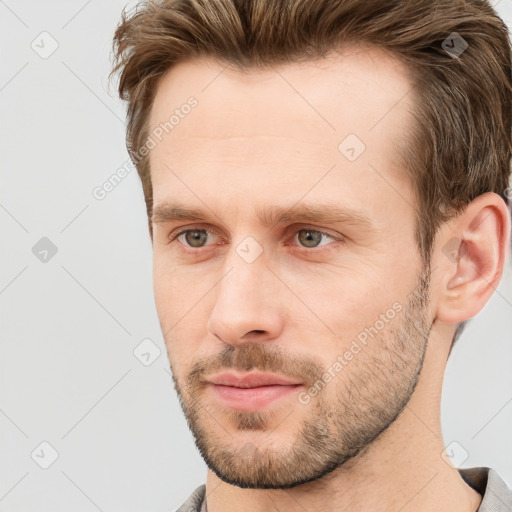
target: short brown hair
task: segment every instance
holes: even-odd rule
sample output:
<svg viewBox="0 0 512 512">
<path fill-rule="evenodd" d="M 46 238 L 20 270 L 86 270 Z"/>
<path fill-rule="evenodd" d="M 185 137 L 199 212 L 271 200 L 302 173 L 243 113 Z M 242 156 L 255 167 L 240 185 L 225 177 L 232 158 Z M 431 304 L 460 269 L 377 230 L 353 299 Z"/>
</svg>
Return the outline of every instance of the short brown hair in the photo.
<svg viewBox="0 0 512 512">
<path fill-rule="evenodd" d="M 496 192 L 509 204 L 512 107 L 511 47 L 506 26 L 486 0 L 163 0 L 143 3 L 130 16 L 124 11 L 114 37 L 114 74 L 120 71 L 119 94 L 128 103 L 127 146 L 143 184 L 150 231 L 152 237 L 152 187 L 147 156 L 141 157 L 139 151 L 149 136 L 149 115 L 159 81 L 179 60 L 208 56 L 242 71 L 268 68 L 277 64 L 318 58 L 347 44 L 359 44 L 378 47 L 401 59 L 409 70 L 415 94 L 415 123 L 407 145 L 402 148 L 403 167 L 412 180 L 418 205 L 416 219 L 415 239 L 423 261 L 429 263 L 436 232 L 440 224 L 463 210 L 468 203 L 485 192 Z"/>
</svg>

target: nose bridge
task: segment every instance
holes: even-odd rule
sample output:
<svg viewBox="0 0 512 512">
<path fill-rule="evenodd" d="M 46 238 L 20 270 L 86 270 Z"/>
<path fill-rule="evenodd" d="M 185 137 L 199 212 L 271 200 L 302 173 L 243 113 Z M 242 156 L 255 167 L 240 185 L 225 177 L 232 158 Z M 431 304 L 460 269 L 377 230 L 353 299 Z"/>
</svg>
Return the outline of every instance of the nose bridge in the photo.
<svg viewBox="0 0 512 512">
<path fill-rule="evenodd" d="M 245 297 L 247 301 L 252 301 L 257 300 L 257 292 L 258 284 L 262 282 L 265 278 L 265 273 L 270 272 L 267 266 L 268 259 L 264 253 L 262 245 L 252 235 L 247 235 L 240 241 L 233 244 L 226 258 L 226 267 L 229 272 L 220 284 L 222 292 L 234 298 L 240 298 Z"/>
<path fill-rule="evenodd" d="M 267 259 L 260 244 L 253 237 L 247 237 L 238 244 L 232 247 L 226 258 L 224 276 L 218 284 L 215 304 L 211 313 L 208 325 L 208 331 L 229 343 L 235 343 L 246 334 L 252 331 L 264 331 L 275 336 L 278 326 L 278 311 L 273 305 L 275 298 L 274 290 L 269 281 L 269 274 L 273 274 L 267 267 Z"/>
</svg>

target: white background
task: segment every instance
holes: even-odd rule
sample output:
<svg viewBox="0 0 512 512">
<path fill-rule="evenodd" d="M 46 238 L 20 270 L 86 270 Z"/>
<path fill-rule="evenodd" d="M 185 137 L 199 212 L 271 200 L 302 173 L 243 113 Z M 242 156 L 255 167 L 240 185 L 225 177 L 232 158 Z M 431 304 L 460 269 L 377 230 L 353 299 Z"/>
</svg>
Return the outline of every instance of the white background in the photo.
<svg viewBox="0 0 512 512">
<path fill-rule="evenodd" d="M 196 487 L 205 482 L 206 468 L 194 445 L 175 394 L 152 294 L 152 256 L 142 189 L 134 170 L 102 202 L 91 193 L 129 160 L 124 143 L 124 106 L 107 87 L 112 36 L 126 1 L 0 1 L 1 102 L 0 147 L 2 182 L 0 189 L 1 254 L 0 295 L 1 309 L 0 510 L 5 512 L 174 511 Z M 509 259 L 504 279 L 488 305 L 469 325 L 448 363 L 442 406 L 445 444 L 456 440 L 469 455 L 462 467 L 485 466 L 495 468 L 510 487 L 512 480 L 512 267 Z M 162 353 L 148 368 L 133 356 L 134 347 L 149 337 Z M 57 247 L 57 253 L 44 264 L 31 250 L 45 236 Z M 512 0 L 494 2 L 509 26 L 512 20 Z M 31 455 L 42 464 L 52 454 L 43 441 L 55 448 L 59 458 L 47 469 L 40 468 Z M 58 43 L 55 53 L 43 59 L 35 50 L 49 52 Z"/>
</svg>

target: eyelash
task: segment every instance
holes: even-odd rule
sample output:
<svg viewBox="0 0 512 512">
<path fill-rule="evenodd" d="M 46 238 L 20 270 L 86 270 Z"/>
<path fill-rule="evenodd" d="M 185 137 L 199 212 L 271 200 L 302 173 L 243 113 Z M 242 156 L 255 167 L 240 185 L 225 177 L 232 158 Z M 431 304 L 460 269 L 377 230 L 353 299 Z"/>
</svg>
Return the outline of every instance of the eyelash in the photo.
<svg viewBox="0 0 512 512">
<path fill-rule="evenodd" d="M 220 237 L 222 235 L 215 230 L 202 227 L 194 227 L 190 228 L 184 229 L 174 234 L 168 243 L 170 244 L 177 240 L 180 236 L 189 232 L 198 231 L 205 231 L 206 233 L 216 235 Z M 301 231 L 308 231 L 321 234 L 335 241 L 343 242 L 343 238 L 338 238 L 324 231 L 305 226 L 304 226 L 299 229 L 295 230 L 291 236 L 292 240 Z M 323 250 L 329 250 L 326 245 L 312 248 L 297 246 L 299 250 L 310 252 L 323 252 Z M 200 249 L 205 249 L 209 246 L 205 246 L 196 248 L 183 244 L 184 250 L 187 251 L 197 253 Z"/>
</svg>

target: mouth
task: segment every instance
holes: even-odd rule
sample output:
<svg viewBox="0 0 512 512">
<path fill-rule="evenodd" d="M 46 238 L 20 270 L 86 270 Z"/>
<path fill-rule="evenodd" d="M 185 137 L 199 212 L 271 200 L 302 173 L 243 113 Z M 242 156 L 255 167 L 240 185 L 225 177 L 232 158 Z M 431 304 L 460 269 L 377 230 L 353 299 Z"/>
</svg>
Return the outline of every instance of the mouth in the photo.
<svg viewBox="0 0 512 512">
<path fill-rule="evenodd" d="M 289 396 L 302 385 L 268 385 L 249 388 L 240 388 L 240 387 L 211 384 L 210 385 L 214 395 L 219 402 L 228 407 L 243 410 L 254 410 L 266 407 L 277 400 Z"/>
<path fill-rule="evenodd" d="M 299 388 L 303 386 L 301 382 L 290 380 L 275 374 L 258 374 L 254 373 L 241 376 L 231 373 L 223 373 L 209 379 L 208 386 L 217 401 L 228 407 L 247 411 L 261 409 L 280 399 L 291 396 Z"/>
</svg>

